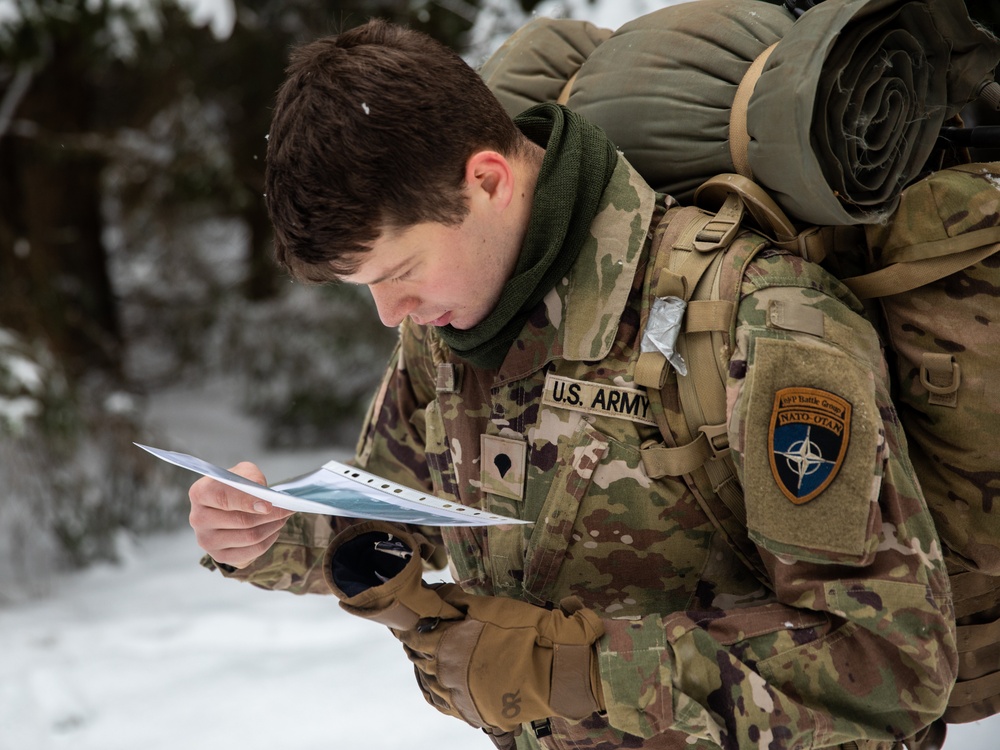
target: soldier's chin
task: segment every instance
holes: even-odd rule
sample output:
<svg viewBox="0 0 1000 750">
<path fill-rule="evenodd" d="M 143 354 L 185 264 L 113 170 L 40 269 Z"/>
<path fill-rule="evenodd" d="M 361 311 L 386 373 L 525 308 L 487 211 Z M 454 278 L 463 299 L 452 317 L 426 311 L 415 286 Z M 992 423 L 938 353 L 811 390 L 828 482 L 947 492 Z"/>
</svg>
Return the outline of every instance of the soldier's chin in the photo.
<svg viewBox="0 0 1000 750">
<path fill-rule="evenodd" d="M 485 319 L 485 315 L 479 317 L 469 318 L 460 318 L 455 315 L 455 313 L 449 313 L 450 320 L 448 324 L 453 328 L 459 330 L 468 330 L 474 328 Z"/>
</svg>

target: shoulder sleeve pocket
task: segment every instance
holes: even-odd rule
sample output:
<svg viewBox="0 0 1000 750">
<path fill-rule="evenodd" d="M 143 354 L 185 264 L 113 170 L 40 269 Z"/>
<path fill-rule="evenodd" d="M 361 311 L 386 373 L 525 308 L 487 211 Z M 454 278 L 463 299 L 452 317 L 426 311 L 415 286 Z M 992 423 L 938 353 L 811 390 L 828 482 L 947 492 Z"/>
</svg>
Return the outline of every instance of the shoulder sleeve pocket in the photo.
<svg viewBox="0 0 1000 750">
<path fill-rule="evenodd" d="M 775 338 L 759 335 L 753 339 L 745 387 L 747 394 L 743 466 L 748 528 L 752 541 L 776 555 L 815 562 L 861 565 L 870 562 L 877 546 L 878 500 L 883 470 L 884 438 L 875 397 L 874 374 L 839 349 L 823 342 Z"/>
</svg>

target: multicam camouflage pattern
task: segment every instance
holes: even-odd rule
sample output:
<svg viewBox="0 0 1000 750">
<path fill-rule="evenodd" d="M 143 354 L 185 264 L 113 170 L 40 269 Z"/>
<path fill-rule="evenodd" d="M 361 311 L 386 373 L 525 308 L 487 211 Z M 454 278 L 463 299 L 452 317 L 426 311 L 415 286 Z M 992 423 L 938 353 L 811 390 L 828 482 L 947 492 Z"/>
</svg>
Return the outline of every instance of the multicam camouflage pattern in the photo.
<svg viewBox="0 0 1000 750">
<path fill-rule="evenodd" d="M 954 723 L 973 721 L 1000 712 L 1000 489 L 1000 450 L 994 437 L 1000 430 L 1000 405 L 991 386 L 1000 370 L 1000 340 L 995 329 L 1000 273 L 1000 163 L 962 165 L 934 173 L 904 190 L 898 210 L 887 225 L 867 228 L 869 265 L 905 273 L 915 268 L 934 275 L 913 289 L 880 298 L 884 327 L 895 353 L 896 404 L 909 441 L 909 452 L 939 533 L 952 577 L 959 648 L 958 680 L 943 718 Z"/>
<path fill-rule="evenodd" d="M 518 747 L 659 748 L 816 747 L 856 741 L 860 747 L 890 747 L 940 715 L 954 679 L 955 655 L 948 584 L 933 525 L 913 478 L 886 389 L 884 368 L 872 330 L 847 302 L 840 286 L 817 268 L 778 252 L 768 252 L 752 265 L 745 280 L 729 386 L 730 436 L 743 477 L 764 487 L 752 446 L 767 443 L 757 425 L 774 394 L 753 389 L 777 385 L 795 361 L 850 365 L 857 432 L 866 436 L 841 470 L 849 485 L 834 485 L 805 506 L 774 504 L 774 488 L 748 499 L 752 530 L 774 585 L 765 588 L 738 560 L 681 478 L 650 479 L 644 469 L 640 450 L 661 437 L 635 387 L 650 231 L 661 214 L 652 192 L 623 160 L 611 180 L 589 244 L 567 278 L 545 297 L 497 373 L 477 370 L 451 354 L 432 329 L 403 323 L 400 343 L 359 444 L 358 459 L 369 471 L 475 506 L 534 521 L 533 526 L 439 529 L 456 580 L 473 593 L 517 598 L 545 606 L 574 594 L 603 617 L 607 631 L 598 648 L 607 713 L 579 722 L 552 719 L 550 736 L 538 738 L 529 726 L 517 739 Z M 270 553 L 236 577 L 301 592 L 315 590 L 317 542 L 326 535 L 302 525 L 298 541 L 289 531 Z M 829 324 L 829 339 L 768 327 L 766 310 L 772 298 L 818 310 Z M 779 342 L 786 360 L 767 364 L 762 341 Z M 821 509 L 798 535 L 799 511 Z M 838 390 L 836 371 L 825 371 L 821 386 Z M 799 370 L 804 387 L 815 371 Z"/>
<path fill-rule="evenodd" d="M 912 291 L 883 298 L 882 305 L 888 335 L 897 354 L 897 404 L 910 444 L 910 454 L 942 540 L 952 559 L 964 568 L 1000 576 L 1000 442 L 1000 402 L 994 388 L 1000 365 L 1000 335 L 997 314 L 1000 291 L 1000 252 L 980 262 Z M 962 251 L 997 250 L 1000 242 L 1000 163 L 964 166 L 940 171 L 904 190 L 899 208 L 888 225 L 868 228 L 868 242 L 877 267 Z M 953 392 L 950 373 L 939 382 L 920 368 L 927 354 L 951 356 L 957 368 Z"/>
<path fill-rule="evenodd" d="M 212 570 L 219 570 L 224 576 L 250 582 L 254 585 L 267 590 L 286 591 L 297 594 L 331 594 L 323 575 L 322 566 L 324 555 L 334 533 L 327 517 L 298 513 L 289 517 L 278 538 L 267 554 L 247 568 L 239 569 L 215 562 L 209 555 L 202 556 L 201 565 Z"/>
</svg>

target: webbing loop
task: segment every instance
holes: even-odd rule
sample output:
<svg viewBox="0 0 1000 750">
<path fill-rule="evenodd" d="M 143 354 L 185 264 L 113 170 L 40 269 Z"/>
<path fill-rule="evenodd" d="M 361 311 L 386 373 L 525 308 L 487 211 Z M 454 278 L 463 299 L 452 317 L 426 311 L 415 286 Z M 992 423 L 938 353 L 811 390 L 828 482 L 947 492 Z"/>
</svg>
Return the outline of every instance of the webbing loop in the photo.
<svg viewBox="0 0 1000 750">
<path fill-rule="evenodd" d="M 961 383 L 961 369 L 953 354 L 924 352 L 922 356 L 919 376 L 920 384 L 930 393 L 929 402 L 934 404 L 953 408 L 957 407 L 957 393 Z"/>
<path fill-rule="evenodd" d="M 636 384 L 649 389 L 661 390 L 664 386 L 669 372 L 669 363 L 665 356 L 658 351 L 641 352 L 638 358 L 634 374 L 634 380 Z"/>
<path fill-rule="evenodd" d="M 706 425 L 700 428 L 697 437 L 691 442 L 681 446 L 669 447 L 653 443 L 642 448 L 641 455 L 647 475 L 653 478 L 660 478 L 665 476 L 678 477 L 690 474 L 726 456 L 729 448 L 726 424 L 719 425 Z M 713 483 L 716 489 L 734 475 L 725 468 Z"/>
<path fill-rule="evenodd" d="M 679 477 L 693 473 L 702 467 L 710 459 L 714 457 L 714 450 L 705 436 L 701 433 L 695 440 L 682 446 L 668 447 L 661 445 L 655 445 L 643 449 L 640 453 L 646 473 L 649 477 L 655 479 L 665 477 Z"/>
<path fill-rule="evenodd" d="M 715 332 L 728 332 L 735 312 L 736 306 L 733 301 L 725 300 L 692 300 L 687 306 L 684 321 L 684 333 Z"/>
</svg>

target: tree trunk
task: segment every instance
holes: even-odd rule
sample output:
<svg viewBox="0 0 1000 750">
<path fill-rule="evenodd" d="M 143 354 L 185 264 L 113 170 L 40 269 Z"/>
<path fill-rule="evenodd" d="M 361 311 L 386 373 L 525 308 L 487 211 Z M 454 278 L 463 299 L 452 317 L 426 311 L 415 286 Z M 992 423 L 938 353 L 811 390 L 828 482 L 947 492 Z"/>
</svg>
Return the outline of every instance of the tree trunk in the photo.
<svg viewBox="0 0 1000 750">
<path fill-rule="evenodd" d="M 272 230 L 268 215 L 261 198 L 258 205 L 247 206 L 241 214 L 249 230 L 248 245 L 248 263 L 245 287 L 245 296 L 250 300 L 257 301 L 271 298 L 276 295 L 283 276 L 273 258 L 273 249 Z"/>
<path fill-rule="evenodd" d="M 88 140 L 94 91 L 75 77 L 69 59 L 56 56 L 49 67 L 36 77 L 18 109 L 16 124 L 0 141 L 0 323 L 32 338 L 43 337 L 72 377 L 97 370 L 116 377 L 120 375 L 121 337 L 102 238 L 101 175 L 106 158 Z"/>
</svg>

